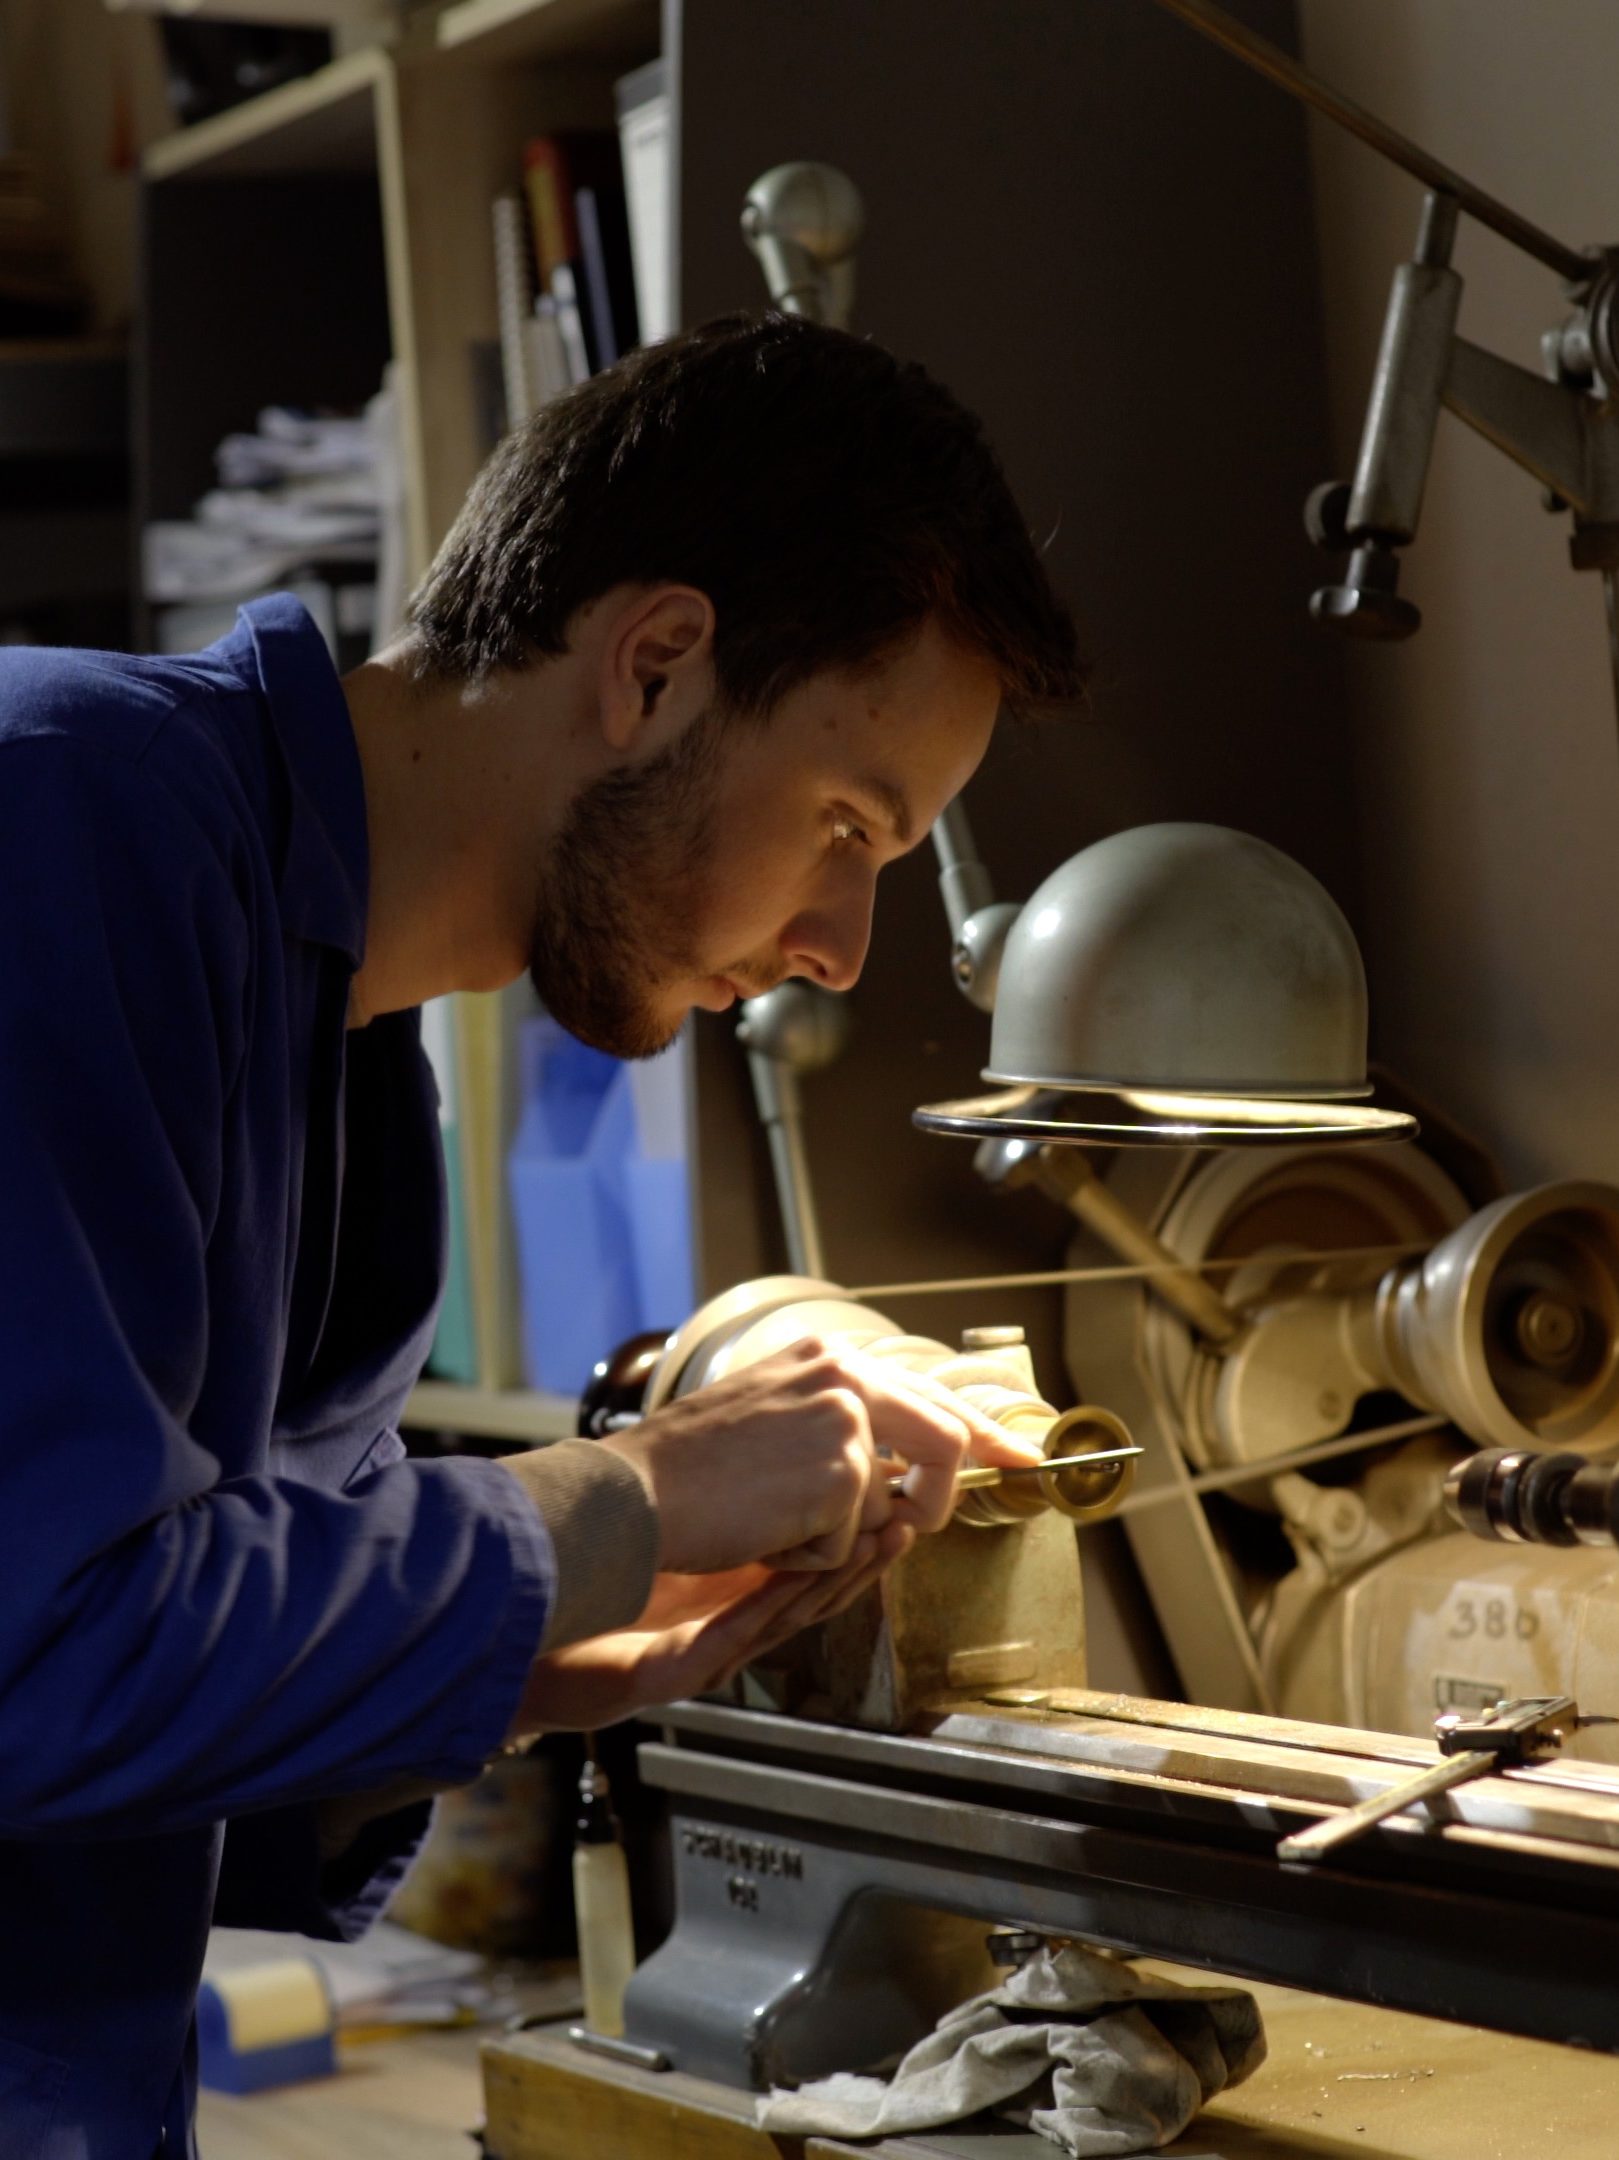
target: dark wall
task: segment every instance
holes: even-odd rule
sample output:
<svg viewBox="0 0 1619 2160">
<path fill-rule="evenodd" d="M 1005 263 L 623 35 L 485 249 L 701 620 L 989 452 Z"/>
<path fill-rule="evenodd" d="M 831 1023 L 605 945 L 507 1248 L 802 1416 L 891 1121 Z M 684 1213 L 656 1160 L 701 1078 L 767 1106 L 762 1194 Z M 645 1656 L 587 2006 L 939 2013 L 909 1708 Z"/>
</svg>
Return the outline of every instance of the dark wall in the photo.
<svg viewBox="0 0 1619 2160">
<path fill-rule="evenodd" d="M 681 317 L 688 322 L 763 300 L 762 280 L 736 228 L 744 190 L 763 169 L 791 158 L 827 159 L 850 172 L 866 201 L 856 326 L 926 364 L 983 416 L 1097 665 L 1092 710 L 1074 725 L 1006 732 L 966 797 L 979 841 L 1004 898 L 1021 898 L 1069 852 L 1111 830 L 1160 817 L 1209 819 L 1251 829 L 1301 857 L 1356 912 L 1340 655 L 1303 616 L 1298 596 L 1320 579 L 1299 518 L 1305 492 L 1329 470 L 1305 136 L 1297 107 L 1141 0 L 683 0 L 671 9 L 681 134 Z M 975 1183 L 968 1147 L 914 1134 L 907 1117 L 915 1102 L 968 1091 L 987 1052 L 988 1024 L 953 991 L 930 850 L 887 873 L 850 1053 L 804 1089 L 831 1272 L 852 1283 L 1062 1264 L 1063 1222 L 1044 1201 L 997 1202 Z M 730 1279 L 769 1257 L 771 1211 L 746 1119 L 745 1083 L 712 1032 L 705 1048 L 709 1269 Z M 906 1303 L 915 1326 L 1023 1316 L 1051 1346 L 1055 1300 L 996 1295 Z M 1292 42 L 1292 7 L 1260 0 L 1242 12 L 1271 36 Z M 723 1194 L 710 1173 L 719 1150 L 727 1155 Z"/>
<path fill-rule="evenodd" d="M 379 387 L 391 347 L 380 204 L 375 174 L 346 172 L 259 178 L 176 178 L 149 184 L 142 193 L 140 331 L 136 383 L 141 518 L 182 518 L 214 482 L 213 450 L 228 432 L 252 428 L 265 404 L 360 407 Z"/>
</svg>

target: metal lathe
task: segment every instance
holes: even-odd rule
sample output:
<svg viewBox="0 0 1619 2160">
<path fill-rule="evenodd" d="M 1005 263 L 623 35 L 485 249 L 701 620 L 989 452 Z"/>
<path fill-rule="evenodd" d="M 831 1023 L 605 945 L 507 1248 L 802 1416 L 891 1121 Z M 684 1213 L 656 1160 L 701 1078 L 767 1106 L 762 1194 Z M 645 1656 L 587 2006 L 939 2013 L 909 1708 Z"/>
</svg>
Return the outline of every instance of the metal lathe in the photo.
<svg viewBox="0 0 1619 2160">
<path fill-rule="evenodd" d="M 1582 1713 L 1619 1708 L 1619 1675 L 1602 1630 L 1619 1628 L 1619 1573 L 1611 1543 L 1559 1551 L 1465 1535 L 1444 1511 L 1444 1475 L 1477 1441 L 1603 1452 L 1619 1428 L 1619 1192 L 1589 1185 L 1547 1188 L 1474 1208 L 1433 1155 L 1410 1149 L 1120 1153 L 1110 1168 L 1137 1226 L 1221 1288 L 1201 1334 L 1150 1269 L 1072 1284 L 1074 1377 L 1111 1407 L 1054 1411 L 1012 1330 L 966 1330 L 959 1348 L 922 1338 L 828 1283 L 769 1277 L 716 1298 L 672 1337 L 646 1388 L 647 1409 L 810 1333 L 926 1373 L 1061 1456 L 1112 1453 L 1127 1426 L 1144 1454 L 963 1495 L 955 1522 L 916 1547 L 862 1605 L 791 1644 L 723 1700 L 674 1706 L 639 1751 L 642 1778 L 667 1796 L 678 1917 L 629 1985 L 619 2060 L 753 2091 L 890 2059 L 988 1977 L 990 1929 L 1064 1937 L 1398 2009 L 1619 2054 L 1619 1772 L 1612 1726 L 1579 1730 Z M 1087 1525 L 1123 1513 L 1168 1633 L 1200 1683 L 1196 1707 L 1087 1689 L 1081 1568 Z M 1564 1703 L 1546 1747 L 1505 1749 L 1308 1864 L 1279 1855 L 1282 1840 L 1433 1775 L 1446 1762 L 1431 1734 L 1436 1711 L 1487 1721 L 1498 1697 Z M 1255 1560 L 1254 1523 L 1267 1530 L 1272 1575 Z M 1469 1163 L 1429 1114 L 1436 1148 Z M 1343 1721 L 1372 1705 L 1382 1731 Z"/>
</svg>

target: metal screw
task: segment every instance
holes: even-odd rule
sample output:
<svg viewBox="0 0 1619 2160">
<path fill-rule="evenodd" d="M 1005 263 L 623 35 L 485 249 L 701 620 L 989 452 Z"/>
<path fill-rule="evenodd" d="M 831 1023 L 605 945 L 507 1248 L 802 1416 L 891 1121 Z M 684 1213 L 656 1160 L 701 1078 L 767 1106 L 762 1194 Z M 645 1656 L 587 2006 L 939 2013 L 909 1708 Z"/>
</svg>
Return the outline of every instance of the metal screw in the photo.
<svg viewBox="0 0 1619 2160">
<path fill-rule="evenodd" d="M 1561 1296 L 1547 1291 L 1536 1291 L 1526 1298 L 1516 1317 L 1515 1331 L 1521 1349 L 1536 1364 L 1553 1367 L 1565 1364 L 1577 1349 L 1584 1328 L 1579 1311 Z"/>
</svg>

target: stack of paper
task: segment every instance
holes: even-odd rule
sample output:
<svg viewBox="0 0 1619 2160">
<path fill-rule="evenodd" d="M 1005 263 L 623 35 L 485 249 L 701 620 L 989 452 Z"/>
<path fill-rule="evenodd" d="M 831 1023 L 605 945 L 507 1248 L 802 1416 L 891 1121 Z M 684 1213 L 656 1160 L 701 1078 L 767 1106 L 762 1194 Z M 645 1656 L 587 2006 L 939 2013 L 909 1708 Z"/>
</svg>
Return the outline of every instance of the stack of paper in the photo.
<svg viewBox="0 0 1619 2160">
<path fill-rule="evenodd" d="M 143 536 L 143 579 L 146 598 L 155 604 L 243 600 L 274 587 L 311 564 L 376 562 L 382 538 L 386 480 L 380 462 L 377 417 L 327 418 L 272 407 L 260 415 L 257 432 L 230 434 L 215 452 L 221 485 L 204 496 L 189 519 L 149 523 Z"/>
<path fill-rule="evenodd" d="M 288 408 L 270 407 L 260 413 L 256 432 L 229 434 L 216 449 L 215 460 L 221 483 L 227 487 L 263 486 L 298 477 L 372 473 L 375 452 L 368 418 L 312 415 Z"/>
<path fill-rule="evenodd" d="M 214 1928 L 210 1935 L 202 1974 L 206 1981 L 297 1958 L 309 1961 L 320 1973 L 340 2030 L 348 2026 L 454 2023 L 487 2010 L 494 2001 L 481 1958 L 471 1953 L 446 1947 L 383 1919 L 356 1943 L 318 1941 L 300 1935 L 234 1928 Z"/>
</svg>

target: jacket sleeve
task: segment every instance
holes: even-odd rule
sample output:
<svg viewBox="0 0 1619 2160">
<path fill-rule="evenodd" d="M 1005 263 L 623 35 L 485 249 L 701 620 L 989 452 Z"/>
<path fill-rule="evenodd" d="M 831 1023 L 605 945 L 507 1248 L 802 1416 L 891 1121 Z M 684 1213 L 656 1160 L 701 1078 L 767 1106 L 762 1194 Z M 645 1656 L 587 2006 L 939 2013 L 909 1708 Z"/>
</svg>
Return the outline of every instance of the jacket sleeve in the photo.
<svg viewBox="0 0 1619 2160">
<path fill-rule="evenodd" d="M 270 1475 L 228 1477 L 185 1422 L 208 1369 L 207 1251 L 219 1224 L 221 1132 L 241 1057 L 243 982 L 253 956 L 229 852 L 137 761 L 74 740 L 29 738 L 0 744 L 0 1759 L 0 1833 L 28 1837 L 138 1836 L 414 1779 L 464 1783 L 503 1738 L 550 1609 L 557 1553 L 539 1508 L 500 1465 L 468 1458 L 391 1464 L 339 1493 Z M 619 1485 L 634 1550 L 646 1548 L 645 1503 Z M 625 1620 L 646 1592 L 633 1564 L 622 1587 Z"/>
<path fill-rule="evenodd" d="M 430 1822 L 431 1800 L 419 1797 L 363 1821 L 339 1851 L 331 1852 L 322 1833 L 318 1806 L 306 1804 L 235 1818 L 227 1825 L 213 1915 L 215 1924 L 296 1932 L 318 1939 L 354 1941 L 379 1916 L 415 1857 Z"/>
</svg>

